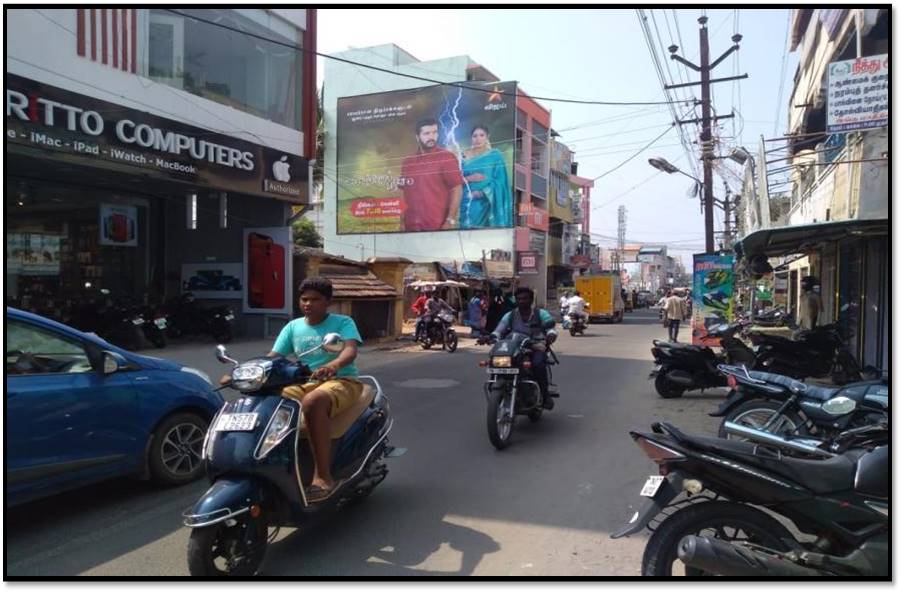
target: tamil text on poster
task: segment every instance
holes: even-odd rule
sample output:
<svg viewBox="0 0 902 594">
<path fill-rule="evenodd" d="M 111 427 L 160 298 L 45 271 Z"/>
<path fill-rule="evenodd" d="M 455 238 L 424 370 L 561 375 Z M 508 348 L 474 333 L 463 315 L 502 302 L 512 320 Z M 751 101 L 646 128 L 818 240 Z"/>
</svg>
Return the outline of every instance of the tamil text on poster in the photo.
<svg viewBox="0 0 902 594">
<path fill-rule="evenodd" d="M 695 254 L 693 258 L 692 311 L 692 344 L 718 346 L 718 339 L 708 337 L 708 328 L 729 322 L 733 316 L 734 256 L 728 255 Z"/>
</svg>

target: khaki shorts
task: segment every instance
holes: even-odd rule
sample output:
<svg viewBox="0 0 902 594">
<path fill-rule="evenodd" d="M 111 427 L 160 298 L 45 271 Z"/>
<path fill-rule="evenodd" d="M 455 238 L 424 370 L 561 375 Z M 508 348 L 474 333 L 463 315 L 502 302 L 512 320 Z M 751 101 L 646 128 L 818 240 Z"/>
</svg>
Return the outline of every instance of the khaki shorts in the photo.
<svg viewBox="0 0 902 594">
<path fill-rule="evenodd" d="M 336 378 L 320 383 L 311 382 L 299 385 L 286 386 L 282 391 L 282 396 L 301 401 L 305 395 L 317 389 L 325 392 L 329 395 L 331 402 L 330 418 L 333 418 L 352 407 L 355 402 L 361 397 L 364 386 L 360 381 L 352 378 Z"/>
</svg>

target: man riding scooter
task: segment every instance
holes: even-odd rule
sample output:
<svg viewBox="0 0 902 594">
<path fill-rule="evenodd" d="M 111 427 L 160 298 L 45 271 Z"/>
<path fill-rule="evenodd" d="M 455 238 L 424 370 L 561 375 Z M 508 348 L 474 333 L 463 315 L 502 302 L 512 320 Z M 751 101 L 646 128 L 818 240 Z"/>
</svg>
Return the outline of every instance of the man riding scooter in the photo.
<svg viewBox="0 0 902 594">
<path fill-rule="evenodd" d="M 517 307 L 503 317 L 494 331 L 486 338 L 477 339 L 477 344 L 483 344 L 496 341 L 513 332 L 524 334 L 536 340 L 544 339 L 548 343 L 553 342 L 557 335 L 554 331 L 555 321 L 547 310 L 533 307 L 534 294 L 531 288 L 525 287 L 520 287 L 515 290 L 515 295 Z M 547 355 L 544 348 L 537 347 L 533 350 L 531 359 L 533 375 L 541 391 L 545 408 L 550 410 L 555 406 L 552 398 L 556 398 L 560 394 L 549 392 L 549 387 L 547 369 Z"/>
<path fill-rule="evenodd" d="M 574 295 L 568 300 L 568 312 L 571 316 L 574 315 L 582 319 L 583 323 L 587 325 L 588 317 L 584 310 L 588 305 L 579 291 L 575 291 Z"/>
</svg>

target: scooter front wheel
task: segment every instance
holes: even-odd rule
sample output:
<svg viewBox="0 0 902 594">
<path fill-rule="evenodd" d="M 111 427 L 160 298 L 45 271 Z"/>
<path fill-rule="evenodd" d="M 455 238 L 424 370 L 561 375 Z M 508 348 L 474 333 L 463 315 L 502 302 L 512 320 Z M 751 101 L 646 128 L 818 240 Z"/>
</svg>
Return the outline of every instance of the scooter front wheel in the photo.
<svg viewBox="0 0 902 594">
<path fill-rule="evenodd" d="M 189 538 L 187 559 L 191 576 L 205 577 L 254 576 L 260 567 L 264 558 L 268 542 L 268 531 L 264 517 L 252 518 L 249 513 L 237 518 L 237 524 L 229 527 L 223 522 L 210 526 L 193 529 Z"/>
</svg>

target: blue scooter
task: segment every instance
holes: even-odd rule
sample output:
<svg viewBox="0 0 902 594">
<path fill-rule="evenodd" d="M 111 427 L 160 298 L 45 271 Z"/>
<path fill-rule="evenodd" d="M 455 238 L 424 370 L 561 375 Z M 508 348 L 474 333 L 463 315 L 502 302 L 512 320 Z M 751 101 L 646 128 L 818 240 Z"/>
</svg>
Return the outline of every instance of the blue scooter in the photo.
<svg viewBox="0 0 902 594">
<path fill-rule="evenodd" d="M 365 386 L 361 397 L 351 408 L 331 419 L 332 455 L 332 474 L 339 486 L 324 500 L 308 501 L 306 490 L 311 482 L 314 465 L 299 402 L 280 396 L 282 387 L 307 382 L 312 372 L 306 365 L 283 358 L 256 358 L 240 363 L 228 357 L 225 347 L 218 345 L 217 358 L 222 362 L 234 365 L 227 385 L 241 392 L 242 397 L 225 403 L 209 427 L 202 454 L 211 486 L 195 505 L 184 513 L 184 524 L 192 529 L 188 546 L 188 566 L 192 576 L 250 576 L 257 573 L 263 561 L 268 544 L 274 540 L 280 526 L 300 527 L 318 516 L 365 497 L 388 475 L 383 459 L 402 455 L 405 450 L 388 445 L 387 438 L 393 424 L 388 401 L 376 379 L 370 376 L 362 376 Z M 322 343 L 300 356 L 322 349 L 330 352 L 341 352 L 344 343 L 338 333 L 324 335 Z"/>
</svg>

